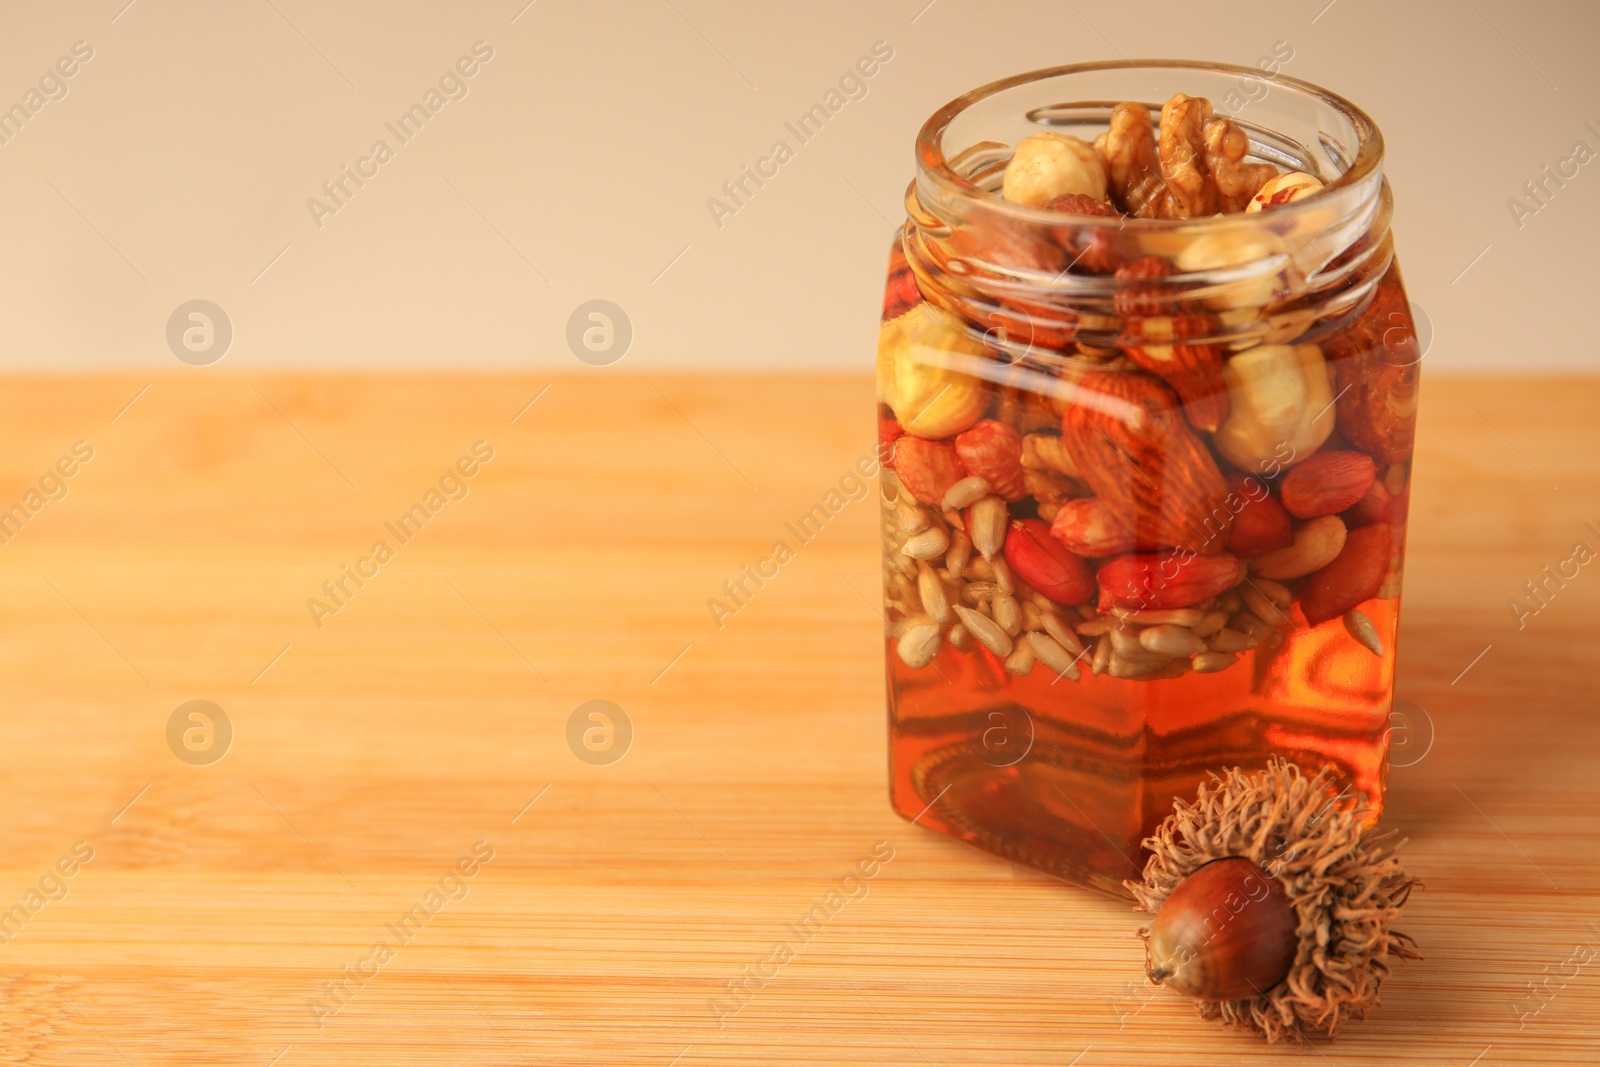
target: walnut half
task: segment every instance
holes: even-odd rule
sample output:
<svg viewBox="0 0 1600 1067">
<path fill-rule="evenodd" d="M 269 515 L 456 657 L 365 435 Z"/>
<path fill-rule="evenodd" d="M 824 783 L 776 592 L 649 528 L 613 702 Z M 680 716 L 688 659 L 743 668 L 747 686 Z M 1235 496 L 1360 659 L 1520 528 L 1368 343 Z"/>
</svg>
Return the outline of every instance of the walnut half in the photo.
<svg viewBox="0 0 1600 1067">
<path fill-rule="evenodd" d="M 1151 208 L 1152 201 L 1166 192 L 1157 165 L 1150 111 L 1137 103 L 1123 102 L 1113 110 L 1108 131 L 1097 138 L 1093 145 L 1105 161 L 1110 196 L 1125 213 L 1142 217 L 1158 217 Z"/>
<path fill-rule="evenodd" d="M 1233 121 L 1214 116 L 1210 101 L 1178 93 L 1163 106 L 1159 122 L 1160 139 L 1157 147 L 1148 109 L 1136 103 L 1121 103 L 1112 111 L 1109 130 L 1094 142 L 1105 161 L 1110 193 L 1119 206 L 1132 215 L 1149 218 L 1190 218 L 1243 210 L 1262 185 L 1279 173 L 1271 164 L 1246 162 L 1249 138 Z"/>
</svg>

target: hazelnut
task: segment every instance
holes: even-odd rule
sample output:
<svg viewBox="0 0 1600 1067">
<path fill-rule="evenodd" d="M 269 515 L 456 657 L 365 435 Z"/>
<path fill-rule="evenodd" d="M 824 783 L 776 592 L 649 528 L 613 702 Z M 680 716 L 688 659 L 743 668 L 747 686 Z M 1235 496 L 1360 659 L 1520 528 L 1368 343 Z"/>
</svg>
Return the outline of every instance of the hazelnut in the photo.
<svg viewBox="0 0 1600 1067">
<path fill-rule="evenodd" d="M 980 419 L 990 404 L 990 392 L 985 383 L 957 369 L 983 356 L 987 348 L 968 333 L 958 318 L 926 301 L 881 326 L 877 358 L 879 400 L 887 403 L 906 433 L 928 439 L 942 439 L 965 431 Z M 943 495 L 943 487 L 933 497 L 930 503 Z"/>
<path fill-rule="evenodd" d="M 1291 171 L 1280 174 L 1266 182 L 1251 199 L 1244 209 L 1247 214 L 1280 206 L 1295 200 L 1302 199 L 1324 188 L 1324 184 L 1318 179 L 1304 172 Z"/>
<path fill-rule="evenodd" d="M 1006 200 L 1041 209 L 1055 198 L 1069 194 L 1083 194 L 1102 201 L 1106 199 L 1107 177 L 1103 163 L 1092 145 L 1073 136 L 1052 132 L 1044 132 L 1026 137 L 1019 142 L 1004 174 L 1001 192 Z"/>
<path fill-rule="evenodd" d="M 1181 272 L 1195 272 L 1231 269 L 1253 264 L 1265 267 L 1273 260 L 1287 256 L 1287 246 L 1274 234 L 1243 229 L 1225 229 L 1195 237 L 1178 250 L 1173 260 Z M 1289 284 L 1281 271 L 1262 270 L 1254 275 L 1229 283 L 1203 302 L 1217 310 L 1245 307 L 1258 308 L 1271 303 L 1281 290 L 1287 290 Z"/>
<path fill-rule="evenodd" d="M 1327 439 L 1334 429 L 1335 419 L 1328 367 L 1320 348 L 1314 344 L 1296 345 L 1258 345 L 1234 356 L 1223 363 L 1222 376 L 1229 390 L 1230 414 L 1212 437 L 1217 449 L 1234 467 L 1251 472 L 1286 468 L 1311 456 Z"/>
</svg>

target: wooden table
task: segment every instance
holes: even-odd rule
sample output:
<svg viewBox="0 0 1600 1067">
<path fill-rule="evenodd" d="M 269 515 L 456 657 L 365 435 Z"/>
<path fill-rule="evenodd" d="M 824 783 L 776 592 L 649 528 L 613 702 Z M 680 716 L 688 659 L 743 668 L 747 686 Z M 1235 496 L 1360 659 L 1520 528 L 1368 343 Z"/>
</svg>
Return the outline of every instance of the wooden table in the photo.
<svg viewBox="0 0 1600 1067">
<path fill-rule="evenodd" d="M 863 377 L 627 377 L 604 371 L 568 378 L 238 376 L 207 368 L 161 377 L 11 378 L 0 393 L 0 509 L 20 500 L 80 440 L 94 450 L 0 549 L 3 850 L 0 908 L 52 893 L 0 949 L 0 1062 L 36 1064 L 643 1064 L 1232 1064 L 1294 1054 L 1200 1023 L 1172 995 L 1143 988 L 1135 918 L 1121 903 L 1075 890 L 905 823 L 887 808 L 874 505 L 852 501 L 719 629 L 706 606 L 872 447 L 870 383 Z M 1407 760 L 1392 772 L 1391 819 L 1410 834 L 1409 865 L 1426 883 L 1405 921 L 1428 957 L 1391 977 L 1380 1013 L 1298 1063 L 1538 1064 L 1600 1060 L 1600 962 L 1567 962 L 1600 945 L 1599 567 L 1584 567 L 1520 630 L 1506 602 L 1581 539 L 1600 549 L 1600 381 L 1429 378 L 1423 408 L 1398 693 L 1421 707 Z M 620 706 L 634 735 L 620 762 L 568 745 L 569 719 L 591 699 Z M 802 945 L 788 928 L 876 848 L 894 853 L 856 898 Z M 174 710 L 191 699 L 215 702 L 235 734 L 224 758 L 210 764 L 221 734 L 167 737 Z M 408 542 L 386 530 L 463 458 L 474 472 Z M 728 982 L 767 965 L 779 941 L 799 947 L 735 1013 L 713 1011 Z M 1525 985 L 1550 975 L 1540 1012 Z"/>
</svg>

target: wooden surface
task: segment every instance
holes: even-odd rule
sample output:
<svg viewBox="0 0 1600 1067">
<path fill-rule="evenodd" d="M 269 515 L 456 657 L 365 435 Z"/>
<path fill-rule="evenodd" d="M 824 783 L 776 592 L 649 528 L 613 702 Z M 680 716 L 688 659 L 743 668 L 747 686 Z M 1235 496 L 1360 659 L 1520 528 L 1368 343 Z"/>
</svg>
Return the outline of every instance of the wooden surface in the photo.
<svg viewBox="0 0 1600 1067">
<path fill-rule="evenodd" d="M 0 392 L 0 507 L 9 506 L 79 439 L 95 454 L 0 552 L 0 908 L 9 908 L 82 840 L 94 855 L 0 950 L 0 1062 L 36 1064 L 643 1064 L 1233 1064 L 1294 1055 L 1197 1021 L 1175 997 L 1142 988 L 1136 918 L 1119 902 L 1080 892 L 905 823 L 887 808 L 874 505 L 852 502 L 719 631 L 705 606 L 871 449 L 871 384 L 863 377 L 712 379 L 586 374 L 553 382 L 523 378 L 252 378 L 199 369 L 167 377 L 9 378 Z M 1599 682 L 1600 566 L 1583 567 L 1520 632 L 1506 602 L 1600 524 L 1600 381 L 1429 378 L 1424 390 L 1398 690 L 1421 708 L 1408 766 L 1392 771 L 1390 820 L 1410 834 L 1409 867 L 1426 882 L 1406 917 L 1427 958 L 1390 978 L 1380 1013 L 1298 1063 L 1533 1064 L 1600 1060 L 1600 961 L 1575 963 L 1600 946 Z M 480 439 L 495 458 L 320 629 L 305 604 Z M 479 840 L 494 857 L 322 1025 L 309 1005 L 380 939 Z M 894 858 L 721 1026 L 708 1003 L 756 966 L 880 841 Z M 208 767 L 181 763 L 165 740 L 169 715 L 191 698 L 221 705 L 236 730 L 228 755 Z M 565 740 L 569 715 L 591 698 L 619 704 L 636 732 L 626 758 L 606 767 L 580 762 Z M 1550 974 L 1548 1001 L 1537 1015 L 1525 986 Z"/>
</svg>

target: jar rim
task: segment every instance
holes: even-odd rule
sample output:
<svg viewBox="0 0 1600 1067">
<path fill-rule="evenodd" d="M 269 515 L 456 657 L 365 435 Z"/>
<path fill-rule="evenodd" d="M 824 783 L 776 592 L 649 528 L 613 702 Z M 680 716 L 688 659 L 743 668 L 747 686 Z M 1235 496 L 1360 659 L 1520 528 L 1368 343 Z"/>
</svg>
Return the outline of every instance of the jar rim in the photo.
<svg viewBox="0 0 1600 1067">
<path fill-rule="evenodd" d="M 1210 61 L 1167 59 L 1120 59 L 1042 68 L 993 81 L 971 90 L 936 110 L 920 129 L 916 142 L 919 177 L 937 184 L 946 194 L 985 199 L 991 209 L 1012 214 L 1017 220 L 1034 223 L 1063 221 L 1062 213 L 1011 202 L 991 193 L 962 175 L 948 162 L 942 139 L 951 122 L 979 102 L 1016 87 L 1053 78 L 1108 70 L 1179 69 L 1253 78 L 1304 93 L 1329 106 L 1349 122 L 1356 135 L 1357 150 L 1346 168 L 1314 194 L 1274 207 L 1273 212 L 1280 220 L 1320 209 L 1329 197 L 1363 182 L 1381 168 L 1384 144 L 1381 132 L 1368 114 L 1348 99 L 1309 81 L 1256 67 Z M 1155 230 L 1173 230 L 1221 221 L 1216 215 L 1182 219 L 1072 217 L 1075 223 Z"/>
</svg>

